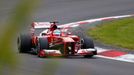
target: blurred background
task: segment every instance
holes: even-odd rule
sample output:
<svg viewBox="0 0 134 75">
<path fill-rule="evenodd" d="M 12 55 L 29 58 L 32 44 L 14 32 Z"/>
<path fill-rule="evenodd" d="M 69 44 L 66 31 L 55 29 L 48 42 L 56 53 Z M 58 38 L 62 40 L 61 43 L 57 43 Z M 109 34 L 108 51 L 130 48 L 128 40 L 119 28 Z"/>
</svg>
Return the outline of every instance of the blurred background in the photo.
<svg viewBox="0 0 134 75">
<path fill-rule="evenodd" d="M 14 74 L 19 75 L 15 73 L 15 69 L 16 70 L 18 65 L 20 62 L 20 58 L 17 54 L 16 51 L 17 53 L 16 41 L 17 37 L 19 34 L 23 29 L 28 27 L 28 24 L 32 22 L 32 13 L 33 15 L 38 5 L 39 0 L 9 0 L 11 1 L 7 0 L 0 0 L 0 75 L 5 75 L 9 74 L 16 75 Z M 25 30 L 26 32 L 26 29 Z"/>
</svg>

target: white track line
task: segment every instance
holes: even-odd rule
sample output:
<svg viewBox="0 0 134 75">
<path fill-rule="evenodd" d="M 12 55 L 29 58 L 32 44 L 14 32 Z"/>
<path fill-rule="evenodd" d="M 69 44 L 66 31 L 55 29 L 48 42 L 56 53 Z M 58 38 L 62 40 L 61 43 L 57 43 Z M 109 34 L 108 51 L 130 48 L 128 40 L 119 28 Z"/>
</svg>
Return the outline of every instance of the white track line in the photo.
<svg viewBox="0 0 134 75">
<path fill-rule="evenodd" d="M 123 55 L 115 58 L 103 56 L 101 55 L 96 55 L 96 57 L 104 58 L 109 59 L 115 60 L 128 62 L 133 63 L 134 63 L 134 55 L 132 54 L 125 54 L 127 55 Z"/>
</svg>

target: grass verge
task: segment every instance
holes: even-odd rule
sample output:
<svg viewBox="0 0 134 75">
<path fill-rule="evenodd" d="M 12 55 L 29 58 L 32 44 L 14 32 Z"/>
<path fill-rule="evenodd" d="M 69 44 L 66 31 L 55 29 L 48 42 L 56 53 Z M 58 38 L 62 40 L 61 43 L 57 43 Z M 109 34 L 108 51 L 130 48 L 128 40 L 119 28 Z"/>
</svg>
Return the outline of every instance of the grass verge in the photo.
<svg viewBox="0 0 134 75">
<path fill-rule="evenodd" d="M 99 25 L 94 28 L 92 28 L 88 30 L 88 34 L 94 38 L 95 40 L 102 41 L 103 43 L 112 45 L 121 47 L 130 49 L 134 49 L 134 17 L 129 17 L 131 18 L 126 18 L 115 20 L 104 22 L 103 22 Z"/>
</svg>

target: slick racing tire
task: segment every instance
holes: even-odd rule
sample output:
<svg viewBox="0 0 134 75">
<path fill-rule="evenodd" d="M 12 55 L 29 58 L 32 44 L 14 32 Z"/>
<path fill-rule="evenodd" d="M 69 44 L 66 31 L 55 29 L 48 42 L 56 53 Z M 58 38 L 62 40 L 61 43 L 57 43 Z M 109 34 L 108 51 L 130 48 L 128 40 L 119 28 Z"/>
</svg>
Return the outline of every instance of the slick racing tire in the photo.
<svg viewBox="0 0 134 75">
<path fill-rule="evenodd" d="M 94 48 L 94 43 L 92 39 L 88 38 L 84 38 L 81 40 L 82 44 L 82 49 L 93 48 Z"/>
<path fill-rule="evenodd" d="M 38 49 L 37 53 L 38 57 L 41 57 L 42 58 L 46 56 L 42 55 L 45 54 L 41 52 L 44 52 L 41 50 L 46 49 L 48 49 L 49 48 L 48 39 L 46 38 L 39 38 Z M 42 53 L 42 54 L 41 54 L 41 53 Z"/>
<path fill-rule="evenodd" d="M 82 47 L 80 48 L 84 49 L 88 49 L 89 48 L 94 49 L 94 43 L 92 39 L 85 37 L 87 38 L 83 38 L 81 42 L 82 42 Z M 97 54 L 97 50 L 95 51 L 93 51 L 92 54 L 88 55 L 83 56 L 86 58 L 91 57 Z"/>
<path fill-rule="evenodd" d="M 20 53 L 26 53 L 30 51 L 31 49 L 32 42 L 31 35 L 29 34 L 22 34 L 24 35 L 20 35 L 18 38 L 18 42 L 17 40 L 18 45 L 18 49 Z"/>
</svg>

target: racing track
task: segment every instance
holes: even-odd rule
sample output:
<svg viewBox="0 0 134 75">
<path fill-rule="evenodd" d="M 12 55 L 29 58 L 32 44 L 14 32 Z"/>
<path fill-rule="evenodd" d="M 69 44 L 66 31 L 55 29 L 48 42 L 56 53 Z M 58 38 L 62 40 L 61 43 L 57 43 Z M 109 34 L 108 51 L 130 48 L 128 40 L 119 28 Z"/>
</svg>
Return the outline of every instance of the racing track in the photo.
<svg viewBox="0 0 134 75">
<path fill-rule="evenodd" d="M 20 58 L 21 63 L 17 71 L 18 74 L 16 75 L 41 75 L 39 74 L 46 75 L 51 75 L 54 68 L 53 63 L 50 62 L 54 62 L 57 66 L 55 72 L 56 70 L 55 75 L 134 75 L 134 64 L 118 61 L 106 59 L 95 57 L 90 59 L 86 59 L 81 57 L 76 57 L 64 58 L 54 59 L 50 58 L 43 59 L 35 57 L 37 56 L 26 54 L 18 54 L 18 56 L 20 56 L 21 60 Z M 83 20 L 89 19 L 102 17 L 109 16 L 122 15 L 126 14 L 130 14 L 134 13 L 134 1 L 132 0 L 88 0 L 42 0 L 38 10 L 33 16 L 35 21 L 49 21 L 53 20 L 53 18 L 59 21 L 60 21 L 61 24 L 73 22 Z M 3 20 L 4 17 L 6 19 L 9 13 L 10 14 L 14 14 L 10 12 L 9 11 L 13 8 L 10 6 L 14 6 L 17 2 L 15 2 L 19 0 L 12 0 L 12 2 L 10 4 L 8 0 L 4 0 L 5 4 L 1 7 L 0 11 L 3 11 L 0 14 L 3 18 L 1 18 L 0 19 L 1 20 Z M 6 12 L 6 13 L 3 12 L 7 11 Z M 51 68 L 50 66 L 51 64 Z"/>
</svg>

